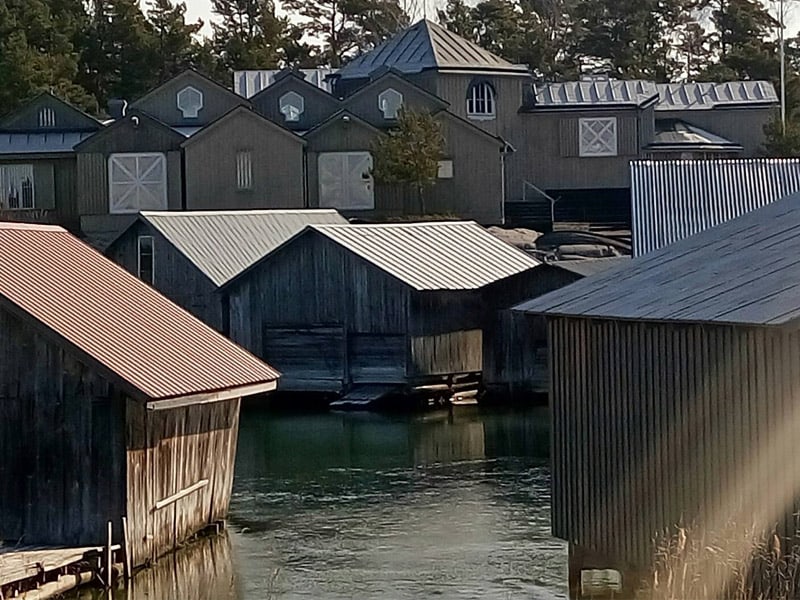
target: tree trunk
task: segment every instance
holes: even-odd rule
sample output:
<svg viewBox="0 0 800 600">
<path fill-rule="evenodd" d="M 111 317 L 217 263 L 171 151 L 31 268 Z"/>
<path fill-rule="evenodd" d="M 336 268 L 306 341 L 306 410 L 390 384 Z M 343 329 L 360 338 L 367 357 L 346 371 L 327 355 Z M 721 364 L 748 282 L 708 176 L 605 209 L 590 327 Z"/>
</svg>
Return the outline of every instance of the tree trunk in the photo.
<svg viewBox="0 0 800 600">
<path fill-rule="evenodd" d="M 426 213 L 425 201 L 424 196 L 424 189 L 422 185 L 418 185 L 417 188 L 418 201 L 419 203 L 420 216 L 424 216 Z"/>
</svg>

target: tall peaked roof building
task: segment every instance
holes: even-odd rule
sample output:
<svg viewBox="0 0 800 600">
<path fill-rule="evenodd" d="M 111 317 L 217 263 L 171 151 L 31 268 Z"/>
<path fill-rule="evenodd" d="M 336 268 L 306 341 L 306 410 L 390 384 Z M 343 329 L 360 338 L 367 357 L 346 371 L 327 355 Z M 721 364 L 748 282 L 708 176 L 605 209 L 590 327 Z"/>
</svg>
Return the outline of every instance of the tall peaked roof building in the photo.
<svg viewBox="0 0 800 600">
<path fill-rule="evenodd" d="M 355 58 L 337 73 L 337 77 L 348 79 L 366 78 L 379 69 L 389 68 L 405 74 L 412 74 L 427 70 L 434 70 L 460 71 L 458 70 L 516 73 L 527 76 L 529 72 L 525 65 L 515 65 L 429 20 L 422 20 L 407 29 L 397 34 L 373 50 Z"/>
</svg>

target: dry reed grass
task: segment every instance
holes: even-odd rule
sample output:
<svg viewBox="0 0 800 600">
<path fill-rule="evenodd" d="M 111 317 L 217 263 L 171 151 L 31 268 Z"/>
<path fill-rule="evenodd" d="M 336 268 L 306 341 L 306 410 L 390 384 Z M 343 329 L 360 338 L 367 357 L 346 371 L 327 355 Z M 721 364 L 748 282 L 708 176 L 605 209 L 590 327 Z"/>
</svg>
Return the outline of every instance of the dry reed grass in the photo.
<svg viewBox="0 0 800 600">
<path fill-rule="evenodd" d="M 637 597 L 641 600 L 686 600 L 690 599 L 729 600 L 782 600 L 800 598 L 800 546 L 796 542 L 787 550 L 787 543 L 776 533 L 760 534 L 754 526 L 745 527 L 731 525 L 721 532 L 704 532 L 700 527 L 677 527 L 675 531 L 662 537 L 657 544 L 651 576 L 642 585 Z M 727 581 L 722 597 L 709 591 L 709 581 Z M 740 551 L 745 546 L 748 552 Z"/>
</svg>

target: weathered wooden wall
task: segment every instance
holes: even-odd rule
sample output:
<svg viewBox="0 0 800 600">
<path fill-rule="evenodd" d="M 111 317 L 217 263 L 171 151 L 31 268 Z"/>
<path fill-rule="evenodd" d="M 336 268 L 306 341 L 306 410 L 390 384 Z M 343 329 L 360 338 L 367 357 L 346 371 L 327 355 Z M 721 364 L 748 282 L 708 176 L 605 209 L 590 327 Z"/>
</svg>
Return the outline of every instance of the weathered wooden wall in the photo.
<svg viewBox="0 0 800 600">
<path fill-rule="evenodd" d="M 248 110 L 238 112 L 228 117 L 216 127 L 200 133 L 186 144 L 184 151 L 186 186 L 186 209 L 191 210 L 206 210 L 292 208 L 302 208 L 305 202 L 304 145 L 302 139 Z M 246 190 L 237 190 L 237 155 L 239 151 L 250 151 L 252 164 L 252 187 Z"/>
<path fill-rule="evenodd" d="M 127 511 L 133 564 L 138 565 L 167 553 L 206 525 L 226 518 L 233 482 L 234 463 L 237 443 L 240 400 L 233 400 L 165 410 L 147 411 L 142 403 L 127 401 Z M 209 482 L 206 486 L 163 508 L 157 508 L 157 503 L 205 480 Z"/>
<path fill-rule="evenodd" d="M 120 398 L 106 381 L 17 317 L 3 310 L 0 314 L 0 403 L 3 409 L 0 425 L 0 539 L 25 544 L 94 545 L 104 543 L 108 519 L 117 523 L 124 512 L 125 485 L 124 480 L 124 409 Z"/>
<path fill-rule="evenodd" d="M 549 321 L 553 447 L 552 452 L 553 534 L 579 546 L 629 564 L 647 566 L 655 534 L 678 523 L 703 525 L 736 517 L 737 511 L 751 503 L 743 528 L 769 497 L 790 492 L 785 512 L 771 516 L 783 531 L 794 532 L 793 513 L 800 504 L 797 497 L 800 463 L 769 454 L 777 447 L 792 447 L 797 425 L 796 400 L 800 391 L 800 332 L 715 325 L 670 324 L 555 318 Z M 761 463 L 756 475 L 750 468 Z"/>
<path fill-rule="evenodd" d="M 221 299 L 213 282 L 157 230 L 140 221 L 116 240 L 106 251 L 107 256 L 138 277 L 138 238 L 143 235 L 152 236 L 154 249 L 153 260 L 153 286 L 168 298 L 181 306 L 218 331 L 222 332 L 224 328 Z"/>
</svg>

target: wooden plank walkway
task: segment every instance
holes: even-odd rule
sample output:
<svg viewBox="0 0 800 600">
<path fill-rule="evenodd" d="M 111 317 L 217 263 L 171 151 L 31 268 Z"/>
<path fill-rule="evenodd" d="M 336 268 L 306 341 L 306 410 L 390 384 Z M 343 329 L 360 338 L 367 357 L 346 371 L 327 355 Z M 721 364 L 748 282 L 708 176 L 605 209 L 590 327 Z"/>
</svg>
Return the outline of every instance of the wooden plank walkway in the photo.
<svg viewBox="0 0 800 600">
<path fill-rule="evenodd" d="M 36 576 L 42 573 L 57 570 L 82 560 L 87 553 L 102 552 L 103 547 L 53 548 L 14 548 L 0 546 L 0 587 Z"/>
</svg>

